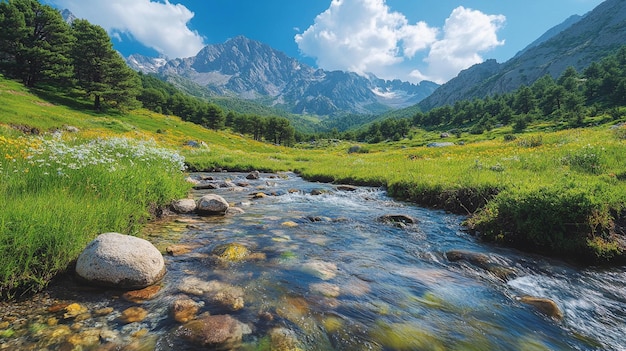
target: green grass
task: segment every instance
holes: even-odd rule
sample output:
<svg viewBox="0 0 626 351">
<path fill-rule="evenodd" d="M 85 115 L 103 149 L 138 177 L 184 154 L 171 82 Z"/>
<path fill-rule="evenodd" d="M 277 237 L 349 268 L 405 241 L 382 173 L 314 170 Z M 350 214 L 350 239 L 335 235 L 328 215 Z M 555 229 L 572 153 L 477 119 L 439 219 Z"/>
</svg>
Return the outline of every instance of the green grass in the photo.
<svg viewBox="0 0 626 351">
<path fill-rule="evenodd" d="M 481 135 L 463 135 L 442 140 L 438 132 L 414 130 L 410 139 L 369 145 L 349 142 L 304 143 L 293 148 L 265 144 L 232 133 L 211 131 L 176 118 L 141 110 L 124 113 L 97 113 L 82 110 L 82 100 L 52 91 L 39 91 L 33 94 L 16 82 L 0 79 L 0 192 L 6 204 L 0 214 L 0 292 L 3 296 L 41 288 L 52 276 L 68 267 L 89 240 L 99 233 L 109 231 L 137 234 L 149 215 L 149 209 L 185 195 L 188 189 L 175 155 L 182 154 L 192 169 L 203 170 L 219 169 L 236 170 L 295 171 L 310 180 L 383 186 L 395 197 L 468 215 L 467 225 L 484 239 L 550 255 L 589 262 L 624 262 L 623 227 L 626 211 L 626 127 L 609 128 L 618 122 L 602 116 L 596 117 L 597 127 L 567 130 L 546 124 L 530 126 L 531 132 L 513 135 L 510 127 L 498 128 Z M 89 160 L 109 151 L 83 155 L 89 147 L 114 150 L 121 155 L 134 155 L 142 149 L 155 158 L 144 160 L 140 157 L 114 157 L 114 162 L 82 166 L 75 158 L 81 155 Z M 52 131 L 66 130 L 68 126 L 78 127 L 79 132 L 65 132 L 60 140 L 52 140 Z M 438 141 L 451 141 L 459 145 L 431 149 L 425 145 Z M 206 143 L 207 147 L 193 148 L 185 145 L 191 140 Z M 36 131 L 46 137 L 26 136 L 19 130 Z"/>
<path fill-rule="evenodd" d="M 0 296 L 8 296 L 41 289 L 56 274 L 66 269 L 69 263 L 75 259 L 87 243 L 100 233 L 112 231 L 136 235 L 143 224 L 151 217 L 150 209 L 168 203 L 171 199 L 184 197 L 189 189 L 181 171 L 182 159 L 176 153 L 157 147 L 154 143 L 123 138 L 102 139 L 97 141 L 80 139 L 68 141 L 45 138 L 8 138 L 0 133 L 0 152 L 3 156 L 0 166 L 0 192 L 5 204 L 0 218 Z"/>
</svg>

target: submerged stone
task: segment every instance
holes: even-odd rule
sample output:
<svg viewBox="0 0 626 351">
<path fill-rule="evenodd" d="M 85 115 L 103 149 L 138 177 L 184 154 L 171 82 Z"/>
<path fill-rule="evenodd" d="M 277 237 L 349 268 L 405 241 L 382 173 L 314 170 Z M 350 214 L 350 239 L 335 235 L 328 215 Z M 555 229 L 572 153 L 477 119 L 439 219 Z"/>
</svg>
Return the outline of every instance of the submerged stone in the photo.
<svg viewBox="0 0 626 351">
<path fill-rule="evenodd" d="M 519 300 L 524 303 L 534 306 L 538 311 L 547 316 L 559 320 L 563 319 L 563 314 L 557 304 L 552 300 L 547 298 L 543 298 L 528 296 L 522 296 Z"/>
<path fill-rule="evenodd" d="M 304 271 L 312 274 L 323 280 L 328 280 L 332 279 L 337 275 L 338 269 L 336 264 L 319 260 L 310 260 L 312 261 L 305 262 L 302 268 Z"/>
<path fill-rule="evenodd" d="M 126 292 L 122 296 L 125 300 L 137 303 L 141 303 L 152 299 L 158 294 L 161 289 L 161 285 L 153 285 L 143 289 L 130 291 Z"/>
<path fill-rule="evenodd" d="M 148 314 L 147 310 L 144 309 L 140 307 L 130 307 L 123 311 L 122 312 L 119 318 L 122 323 L 130 323 L 143 321 L 147 316 Z"/>
<path fill-rule="evenodd" d="M 179 322 L 184 323 L 194 319 L 199 309 L 199 304 L 193 300 L 189 298 L 182 298 L 175 301 L 172 305 L 172 314 L 175 320 Z"/>
<path fill-rule="evenodd" d="M 378 217 L 378 221 L 383 223 L 402 224 L 409 225 L 418 223 L 417 219 L 414 218 L 408 215 L 400 214 L 389 214 Z"/>
<path fill-rule="evenodd" d="M 230 243 L 226 244 L 220 245 L 213 249 L 212 254 L 223 260 L 230 262 L 236 262 L 244 260 L 250 253 L 247 247 L 241 244 L 237 243 Z"/>
<path fill-rule="evenodd" d="M 194 344 L 213 350 L 229 350 L 238 348 L 241 344 L 243 336 L 243 328 L 240 322 L 228 315 L 218 315 L 214 316 L 206 316 L 189 322 L 178 328 L 175 334 L 179 337 L 188 340 Z"/>
</svg>

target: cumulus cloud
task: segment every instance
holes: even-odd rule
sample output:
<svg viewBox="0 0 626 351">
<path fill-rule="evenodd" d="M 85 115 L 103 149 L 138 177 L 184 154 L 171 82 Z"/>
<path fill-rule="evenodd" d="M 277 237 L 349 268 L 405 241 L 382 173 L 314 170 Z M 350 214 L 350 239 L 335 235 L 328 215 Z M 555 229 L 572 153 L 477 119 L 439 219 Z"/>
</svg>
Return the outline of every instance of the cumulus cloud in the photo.
<svg viewBox="0 0 626 351">
<path fill-rule="evenodd" d="M 50 0 L 55 6 L 68 9 L 78 17 L 83 18 L 106 29 L 115 39 L 121 40 L 121 34 L 127 34 L 144 45 L 153 49 L 166 56 L 171 58 L 195 56 L 204 45 L 204 38 L 196 31 L 192 31 L 188 26 L 189 21 L 193 18 L 194 13 L 181 4 L 173 4 L 166 0 L 164 3 L 147 0 L 92 0 L 88 1 L 82 0 Z"/>
<path fill-rule="evenodd" d="M 461 70 L 483 61 L 481 54 L 505 43 L 497 39 L 496 31 L 504 24 L 505 17 L 501 15 L 487 15 L 479 11 L 465 8 L 461 6 L 455 9 L 446 21 L 443 29 L 444 35 L 442 39 L 435 42 L 430 48 L 430 52 L 425 60 L 428 64 L 425 74 L 417 70 L 410 73 L 415 77 L 429 79 L 440 82 L 444 82 L 453 77 Z"/>
<path fill-rule="evenodd" d="M 501 15 L 486 15 L 479 11 L 458 7 L 452 13 L 442 29 L 433 27 L 422 21 L 412 25 L 403 14 L 391 10 L 384 0 L 333 0 L 329 8 L 315 18 L 314 23 L 302 33 L 295 36 L 295 40 L 303 54 L 315 58 L 319 67 L 329 70 L 347 70 L 362 74 L 371 72 L 382 78 L 388 79 L 399 78 L 403 80 L 420 81 L 426 79 L 442 83 L 455 76 L 460 70 L 482 61 L 481 53 L 503 44 L 497 37 L 496 33 L 504 23 L 505 18 Z"/>
<path fill-rule="evenodd" d="M 295 40 L 303 54 L 315 57 L 319 66 L 328 70 L 337 69 L 353 71 L 362 74 L 369 72 L 373 73 L 388 66 L 397 64 L 433 43 L 437 34 L 437 30 L 429 27 L 426 23 L 409 24 L 405 16 L 397 12 L 392 12 L 383 0 L 333 0 L 329 8 L 317 16 L 314 23 L 302 33 L 295 36 Z"/>
</svg>

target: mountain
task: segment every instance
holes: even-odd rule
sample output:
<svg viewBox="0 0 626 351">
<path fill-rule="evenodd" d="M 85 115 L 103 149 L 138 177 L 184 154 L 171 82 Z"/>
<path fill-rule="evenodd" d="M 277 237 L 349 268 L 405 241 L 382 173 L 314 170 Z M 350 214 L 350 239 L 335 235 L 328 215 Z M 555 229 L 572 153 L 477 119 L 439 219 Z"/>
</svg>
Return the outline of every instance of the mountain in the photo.
<svg viewBox="0 0 626 351">
<path fill-rule="evenodd" d="M 65 22 L 70 25 L 78 18 L 70 11 L 71 10 L 65 9 L 61 11 L 61 15 Z"/>
<path fill-rule="evenodd" d="M 164 66 L 167 62 L 167 59 L 163 58 L 153 58 L 138 54 L 134 54 L 126 58 L 127 63 L 133 68 L 138 71 L 145 73 L 158 73 L 160 68 Z"/>
<path fill-rule="evenodd" d="M 423 82 L 418 85 L 397 80 L 390 81 L 377 78 L 373 74 L 366 77 L 349 72 L 317 70 L 262 43 L 239 35 L 221 44 L 207 45 L 194 57 L 169 60 L 149 58 L 138 55 L 131 55 L 126 61 L 133 69 L 147 73 L 156 73 L 165 79 L 177 85 L 186 85 L 183 80 L 189 81 L 206 88 L 213 96 L 241 98 L 261 102 L 266 105 L 277 107 L 292 113 L 324 116 L 351 113 L 380 113 L 392 109 L 414 105 L 432 93 L 439 86 L 432 82 Z"/>
<path fill-rule="evenodd" d="M 460 100 L 478 98 L 501 93 L 511 92 L 523 85 L 529 85 L 547 73 L 556 79 L 570 65 L 580 72 L 590 64 L 601 59 L 626 44 L 626 0 L 606 0 L 577 21 L 573 17 L 544 34 L 543 40 L 539 39 L 507 62 L 499 64 L 492 59 L 473 66 L 463 71 L 455 78 L 440 87 L 431 95 L 419 103 L 420 108 L 424 111 L 447 104 L 451 105 Z M 571 22 L 568 27 L 567 22 Z"/>
<path fill-rule="evenodd" d="M 535 47 L 541 44 L 555 36 L 571 26 L 582 19 L 584 16 L 576 15 L 572 15 L 560 24 L 550 29 L 541 36 L 515 55 L 515 57 L 519 56 L 527 51 L 531 48 Z"/>
</svg>

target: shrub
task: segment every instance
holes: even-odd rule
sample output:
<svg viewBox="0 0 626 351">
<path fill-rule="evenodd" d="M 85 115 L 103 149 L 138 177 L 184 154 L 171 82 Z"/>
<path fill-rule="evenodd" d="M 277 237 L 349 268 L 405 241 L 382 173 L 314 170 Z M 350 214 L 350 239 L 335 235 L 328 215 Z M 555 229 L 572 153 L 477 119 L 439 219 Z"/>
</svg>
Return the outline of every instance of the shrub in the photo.
<svg viewBox="0 0 626 351">
<path fill-rule="evenodd" d="M 518 141 L 518 145 L 522 147 L 530 147 L 528 148 L 537 147 L 543 145 L 543 139 L 541 135 L 537 135 L 539 136 L 532 136 L 528 138 L 521 139 Z"/>
<path fill-rule="evenodd" d="M 603 173 L 605 169 L 603 153 L 603 149 L 598 148 L 588 145 L 575 152 L 571 153 L 567 156 L 563 158 L 563 163 L 570 166 L 573 170 L 585 173 L 593 174 L 597 175 Z"/>
<path fill-rule="evenodd" d="M 505 243 L 524 249 L 559 256 L 578 255 L 582 254 L 589 255 L 591 250 L 588 246 L 587 238 L 591 236 L 593 231 L 589 224 L 589 219 L 597 210 L 591 196 L 583 190 L 558 187 L 546 187 L 533 191 L 508 191 L 500 193 L 495 199 L 468 221 L 469 225 L 480 232 L 482 237 L 489 241 Z"/>
<path fill-rule="evenodd" d="M 369 153 L 369 149 L 366 148 L 359 145 L 353 145 L 348 149 L 348 153 Z"/>
<path fill-rule="evenodd" d="M 518 138 L 515 135 L 511 134 L 505 134 L 503 138 L 505 142 L 509 142 L 514 141 Z"/>
</svg>

